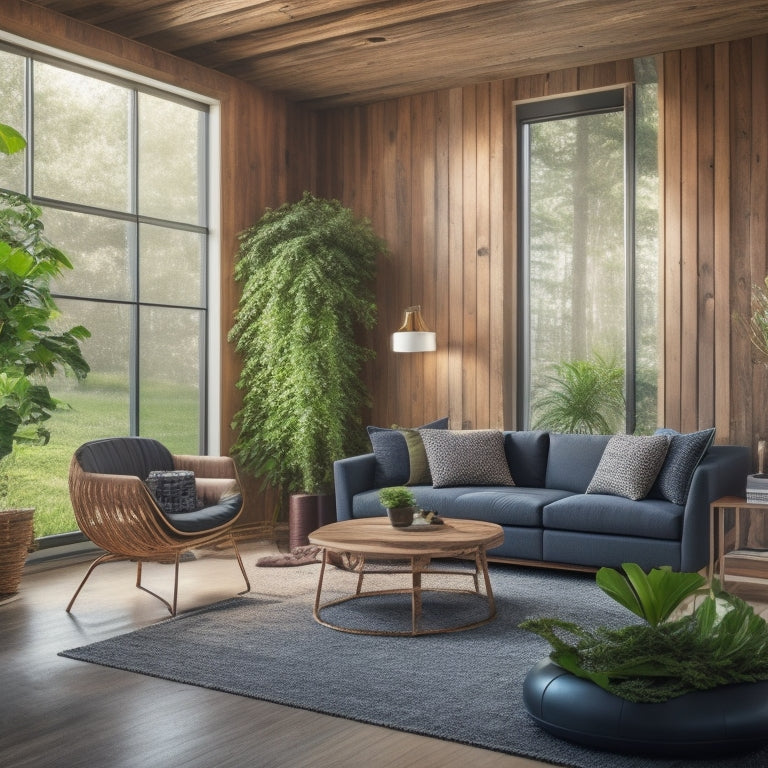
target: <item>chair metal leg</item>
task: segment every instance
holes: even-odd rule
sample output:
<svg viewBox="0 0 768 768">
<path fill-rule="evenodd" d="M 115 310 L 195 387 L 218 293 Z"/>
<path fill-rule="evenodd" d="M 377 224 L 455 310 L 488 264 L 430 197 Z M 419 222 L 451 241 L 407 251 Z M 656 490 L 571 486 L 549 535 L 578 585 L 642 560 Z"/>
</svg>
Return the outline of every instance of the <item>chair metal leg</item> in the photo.
<svg viewBox="0 0 768 768">
<path fill-rule="evenodd" d="M 105 562 L 120 560 L 126 559 L 125 558 L 109 553 L 105 553 L 92 562 L 85 575 L 66 608 L 66 612 L 70 612 L 73 605 L 80 592 L 93 571 L 97 566 Z"/>
<path fill-rule="evenodd" d="M 174 558 L 174 578 L 173 599 L 172 603 L 167 600 L 155 592 L 145 587 L 141 584 L 142 564 L 141 560 L 138 561 L 137 570 L 137 578 L 136 587 L 156 598 L 166 606 L 172 616 L 176 616 L 177 608 L 178 584 L 178 577 L 181 552 L 176 552 Z"/>
<path fill-rule="evenodd" d="M 238 563 L 246 584 L 246 589 L 238 594 L 247 594 L 251 589 L 251 585 L 240 554 L 234 534 L 230 529 L 229 534 Z"/>
<path fill-rule="evenodd" d="M 173 596 L 172 603 L 158 594 L 142 585 L 142 560 L 137 561 L 136 587 L 156 598 L 166 606 L 172 616 L 176 616 L 177 610 L 179 567 L 181 556 L 181 552 L 176 552 L 174 558 L 174 575 Z M 69 612 L 88 578 L 96 567 L 102 563 L 114 560 L 125 560 L 125 557 L 106 553 L 98 558 L 92 563 L 65 610 Z M 251 584 L 240 554 L 234 534 L 230 530 L 229 535 L 235 555 L 246 585 L 246 589 L 238 594 L 245 594 L 251 590 Z"/>
</svg>

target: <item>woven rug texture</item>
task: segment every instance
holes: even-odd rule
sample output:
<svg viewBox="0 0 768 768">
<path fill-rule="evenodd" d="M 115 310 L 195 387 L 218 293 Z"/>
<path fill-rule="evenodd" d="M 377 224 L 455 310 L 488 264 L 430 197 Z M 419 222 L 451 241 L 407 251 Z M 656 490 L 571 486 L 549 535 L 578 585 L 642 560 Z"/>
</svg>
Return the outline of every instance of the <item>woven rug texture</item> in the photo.
<svg viewBox="0 0 768 768">
<path fill-rule="evenodd" d="M 595 587 L 593 575 L 491 565 L 491 577 L 499 613 L 495 621 L 468 631 L 412 637 L 386 637 L 343 633 L 318 624 L 311 616 L 319 564 L 297 568 L 256 570 L 250 596 L 228 600 L 121 636 L 61 652 L 66 657 L 406 731 L 441 738 L 575 768 L 765 768 L 768 764 L 768 749 L 719 760 L 687 760 L 621 755 L 584 748 L 551 736 L 534 725 L 522 704 L 522 683 L 529 669 L 549 653 L 549 645 L 541 638 L 518 628 L 519 622 L 532 617 L 555 616 L 587 626 L 622 626 L 633 617 Z M 349 626 L 408 627 L 411 606 L 405 596 L 368 597 L 330 609 L 326 617 Z M 435 592 L 425 595 L 425 622 L 444 622 L 446 615 L 486 610 L 484 600 Z M 327 599 L 355 590 L 356 575 L 331 567 L 327 568 Z M 441 585 L 472 586 L 468 577 L 433 576 Z M 366 587 L 389 585 L 400 576 L 368 576 Z"/>
</svg>

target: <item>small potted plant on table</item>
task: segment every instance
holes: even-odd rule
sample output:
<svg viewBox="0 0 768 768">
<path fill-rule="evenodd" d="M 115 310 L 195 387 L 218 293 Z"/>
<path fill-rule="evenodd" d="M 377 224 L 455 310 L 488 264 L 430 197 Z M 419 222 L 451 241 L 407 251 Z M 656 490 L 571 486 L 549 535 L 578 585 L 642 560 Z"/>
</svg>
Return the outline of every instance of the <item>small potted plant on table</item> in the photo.
<svg viewBox="0 0 768 768">
<path fill-rule="evenodd" d="M 386 509 L 391 525 L 395 527 L 405 527 L 413 524 L 414 514 L 417 510 L 415 496 L 411 490 L 403 486 L 383 487 L 379 492 L 379 499 L 381 503 Z"/>
</svg>

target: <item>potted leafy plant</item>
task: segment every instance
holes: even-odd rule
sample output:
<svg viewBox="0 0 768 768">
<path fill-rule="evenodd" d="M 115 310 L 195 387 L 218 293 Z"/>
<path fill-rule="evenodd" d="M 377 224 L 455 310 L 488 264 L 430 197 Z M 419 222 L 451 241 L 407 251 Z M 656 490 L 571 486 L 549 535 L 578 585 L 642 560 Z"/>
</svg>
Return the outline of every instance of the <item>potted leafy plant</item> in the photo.
<svg viewBox="0 0 768 768">
<path fill-rule="evenodd" d="M 587 433 L 612 434 L 623 425 L 625 407 L 624 392 L 624 372 L 621 367 L 607 361 L 595 354 L 593 360 L 561 361 L 553 366 L 554 373 L 546 377 L 547 386 L 534 403 L 535 428 L 568 433 Z"/>
<path fill-rule="evenodd" d="M 300 201 L 267 210 L 257 223 L 242 233 L 234 277 L 243 287 L 230 336 L 242 358 L 242 370 L 237 384 L 243 393 L 243 403 L 232 424 L 239 432 L 232 451 L 244 468 L 277 489 L 281 502 L 291 495 L 291 508 L 302 509 L 310 532 L 320 521 L 323 498 L 330 499 L 334 460 L 364 451 L 363 410 L 371 401 L 361 373 L 364 363 L 374 355 L 362 342 L 361 331 L 373 327 L 376 312 L 374 286 L 376 258 L 386 247 L 366 219 L 358 219 L 337 200 L 321 199 L 306 192 Z M 305 536 L 290 537 L 292 546 L 306 544 Z"/>
<path fill-rule="evenodd" d="M 653 569 L 647 574 L 636 564 L 624 563 L 625 575 L 612 568 L 600 568 L 595 581 L 605 593 L 645 621 L 616 629 L 604 628 L 589 630 L 572 623 L 553 618 L 532 619 L 521 623 L 521 627 L 544 637 L 552 646 L 551 660 L 575 676 L 588 680 L 618 697 L 632 702 L 657 703 L 697 690 L 706 690 L 732 683 L 768 680 L 768 624 L 745 602 L 734 595 L 713 589 L 690 611 L 682 611 L 680 617 L 670 618 L 682 602 L 705 586 L 705 578 L 699 574 L 675 572 L 668 567 Z"/>
<path fill-rule="evenodd" d="M 386 509 L 391 524 L 395 527 L 404 527 L 412 524 L 416 507 L 416 501 L 415 496 L 411 490 L 403 486 L 391 486 L 380 489 L 378 496 L 381 503 Z"/>
<path fill-rule="evenodd" d="M 46 239 L 40 209 L 24 194 L 0 191 L 0 461 L 11 453 L 16 442 L 47 444 L 50 434 L 45 423 L 61 403 L 52 397 L 44 380 L 60 371 L 71 372 L 80 380 L 87 375 L 89 368 L 81 353 L 80 341 L 91 335 L 83 326 L 76 326 L 66 331 L 54 331 L 51 322 L 60 314 L 50 291 L 50 281 L 72 265 L 63 253 Z M 32 510 L 0 510 L 0 596 L 17 592 L 26 555 L 33 538 Z M 20 151 L 27 145 L 25 139 L 11 126 L 0 124 L 0 153 L 9 154 Z"/>
</svg>

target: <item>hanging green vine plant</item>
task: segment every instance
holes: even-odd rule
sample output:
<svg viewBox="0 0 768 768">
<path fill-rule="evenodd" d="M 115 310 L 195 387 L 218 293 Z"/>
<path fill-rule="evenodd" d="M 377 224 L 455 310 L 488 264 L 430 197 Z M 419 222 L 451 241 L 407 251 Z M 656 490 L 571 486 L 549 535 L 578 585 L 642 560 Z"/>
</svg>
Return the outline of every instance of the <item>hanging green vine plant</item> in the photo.
<svg viewBox="0 0 768 768">
<path fill-rule="evenodd" d="M 243 391 L 243 404 L 233 423 L 239 434 L 232 451 L 244 467 L 285 493 L 322 493 L 331 490 L 334 460 L 361 452 L 366 448 L 362 421 L 363 409 L 371 402 L 362 374 L 363 365 L 374 353 L 358 341 L 361 329 L 372 329 L 376 315 L 374 283 L 376 256 L 385 251 L 385 243 L 375 235 L 368 220 L 357 218 L 337 200 L 320 199 L 306 192 L 300 201 L 268 210 L 256 224 L 242 233 L 234 277 L 243 287 L 230 336 L 242 358 L 242 371 L 237 385 Z"/>
</svg>

